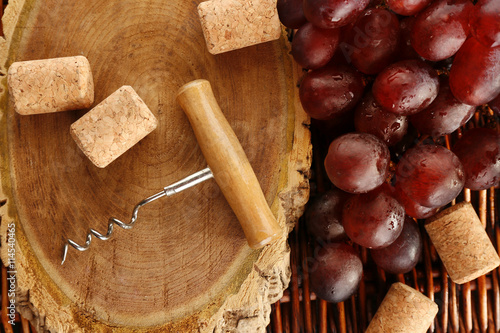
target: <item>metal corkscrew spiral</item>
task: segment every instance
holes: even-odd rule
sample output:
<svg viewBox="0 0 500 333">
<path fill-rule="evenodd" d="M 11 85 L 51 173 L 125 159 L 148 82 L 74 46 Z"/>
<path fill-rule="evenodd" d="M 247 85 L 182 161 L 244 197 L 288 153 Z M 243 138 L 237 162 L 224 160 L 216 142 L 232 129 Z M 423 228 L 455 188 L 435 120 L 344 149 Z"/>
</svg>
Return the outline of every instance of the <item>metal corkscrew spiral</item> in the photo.
<svg viewBox="0 0 500 333">
<path fill-rule="evenodd" d="M 120 227 L 126 230 L 131 229 L 137 220 L 139 209 L 143 206 L 165 196 L 171 196 L 184 190 L 194 186 L 209 179 L 213 178 L 213 172 L 207 167 L 173 184 L 166 187 L 160 192 L 145 199 L 140 202 L 135 206 L 130 222 L 126 223 L 115 218 L 109 218 L 108 227 L 106 234 L 102 234 L 91 228 L 86 237 L 86 241 L 84 245 L 81 245 L 70 239 L 68 239 L 64 246 L 63 255 L 61 265 L 63 265 L 66 260 L 67 254 L 70 246 L 79 251 L 85 251 L 89 249 L 92 241 L 92 235 L 103 241 L 108 240 L 112 236 L 115 224 Z"/>
</svg>

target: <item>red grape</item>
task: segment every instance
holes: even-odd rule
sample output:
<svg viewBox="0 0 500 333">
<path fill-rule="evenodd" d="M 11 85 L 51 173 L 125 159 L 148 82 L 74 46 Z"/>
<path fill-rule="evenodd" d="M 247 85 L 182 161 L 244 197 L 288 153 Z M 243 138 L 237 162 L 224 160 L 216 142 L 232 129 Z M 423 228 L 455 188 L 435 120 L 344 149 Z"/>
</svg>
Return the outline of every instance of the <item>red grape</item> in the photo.
<svg viewBox="0 0 500 333">
<path fill-rule="evenodd" d="M 390 153 L 385 143 L 375 136 L 367 133 L 348 133 L 337 138 L 331 143 L 324 163 L 327 174 L 332 183 L 340 189 L 350 193 L 364 193 L 373 190 L 382 184 L 387 177 L 390 159 Z"/>
<path fill-rule="evenodd" d="M 392 146 L 401 140 L 407 132 L 408 126 L 407 116 L 397 115 L 391 112 L 386 111 L 379 106 L 375 101 L 371 92 L 368 92 L 365 96 L 360 104 L 356 107 L 354 121 L 356 130 L 359 132 L 369 133 L 374 135 L 384 141 L 387 145 Z"/>
<path fill-rule="evenodd" d="M 323 29 L 336 28 L 346 25 L 354 21 L 356 18 L 365 8 L 369 4 L 370 0 L 351 0 L 347 1 L 343 0 L 304 0 L 303 6 L 305 15 L 308 20 L 309 21 L 316 26 Z"/>
<path fill-rule="evenodd" d="M 343 240 L 347 238 L 347 236 L 342 225 L 342 210 L 345 202 L 351 195 L 338 189 L 333 189 L 314 199 L 308 207 L 305 216 L 308 231 L 310 235 L 315 237 L 324 241 L 335 242 Z"/>
<path fill-rule="evenodd" d="M 336 66 L 331 63 L 325 67 L 308 72 L 302 81 L 299 91 L 300 100 L 304 109 L 312 118 L 324 120 L 333 118 L 338 115 L 353 109 L 361 98 L 364 90 L 364 85 L 362 75 L 351 67 L 343 65 Z"/>
<path fill-rule="evenodd" d="M 422 110 L 431 104 L 438 94 L 439 86 L 438 76 L 435 70 L 423 61 L 419 60 L 405 60 L 395 63 L 387 67 L 378 75 L 373 84 L 372 90 L 375 99 L 384 109 L 400 115 L 409 115 L 414 114 Z"/>
<path fill-rule="evenodd" d="M 449 80 L 451 90 L 457 99 L 463 103 L 476 106 L 487 103 L 496 97 L 500 92 L 500 47 L 489 48 L 479 43 L 476 39 L 471 37 L 462 46 L 455 56 L 450 73 Z"/>
<path fill-rule="evenodd" d="M 399 237 L 391 244 L 387 247 L 380 249 L 374 249 L 370 250 L 371 255 L 377 266 L 389 273 L 396 274 L 403 274 L 412 270 L 416 265 L 421 255 L 423 246 L 420 231 L 417 224 L 412 219 L 407 217 L 404 223 L 403 229 Z"/>
<path fill-rule="evenodd" d="M 394 242 L 401 233 L 403 227 L 405 214 L 404 208 L 396 199 L 389 195 L 384 191 L 375 191 L 364 194 L 356 195 L 347 200 L 344 206 L 342 218 L 344 228 L 346 233 L 352 241 L 362 246 L 369 248 L 382 248 L 387 246 Z"/>
<path fill-rule="evenodd" d="M 408 197 L 405 193 L 400 190 L 396 190 L 396 196 L 398 200 L 403 206 L 407 215 L 417 219 L 425 219 L 430 217 L 434 215 L 440 211 L 441 207 L 426 207 L 419 204 L 414 201 Z"/>
<path fill-rule="evenodd" d="M 473 116 L 476 107 L 465 104 L 457 100 L 451 92 L 447 79 L 442 79 L 440 83 L 440 88 L 438 96 L 429 107 L 414 115 L 410 116 L 410 121 L 422 134 L 426 134 L 437 137 L 454 132 L 457 129 L 462 126 Z"/>
<path fill-rule="evenodd" d="M 495 112 L 499 115 L 500 115 L 500 96 L 499 94 L 496 98 L 489 102 L 488 103 L 489 107 Z"/>
<path fill-rule="evenodd" d="M 325 66 L 333 56 L 337 48 L 339 40 L 339 29 L 321 29 L 314 26 L 310 23 L 306 23 L 295 33 L 292 43 L 292 48 L 291 53 L 295 61 L 301 66 L 308 69 L 316 69 Z"/>
<path fill-rule="evenodd" d="M 347 53 L 352 63 L 357 69 L 366 74 L 375 74 L 379 72 L 391 63 L 394 57 L 394 53 L 397 48 L 399 39 L 399 22 L 395 14 L 383 9 L 374 8 L 366 10 L 356 21 L 354 25 L 348 32 L 346 36 L 345 42 L 342 47 L 344 52 Z"/>
<path fill-rule="evenodd" d="M 446 59 L 454 55 L 466 40 L 469 33 L 469 14 L 473 6 L 472 2 L 468 0 L 438 0 L 418 14 L 413 29 L 411 42 L 414 49 L 424 58 L 433 61 L 438 61 Z"/>
<path fill-rule="evenodd" d="M 416 52 L 411 43 L 411 35 L 416 18 L 414 16 L 410 16 L 405 18 L 400 21 L 400 38 L 398 56 L 399 60 L 414 59 L 420 59 L 420 55 Z"/>
<path fill-rule="evenodd" d="M 497 0 L 479 0 L 472 11 L 470 18 L 470 24 L 473 36 L 484 45 L 488 47 L 493 47 L 500 46 L 500 2 Z"/>
<path fill-rule="evenodd" d="M 396 189 L 402 192 L 419 205 L 431 208 L 440 207 L 445 205 L 453 200 L 461 191 L 464 185 L 465 180 L 464 169 L 458 157 L 452 152 L 444 147 L 431 144 L 427 145 L 421 144 L 407 151 L 403 156 L 399 162 L 396 169 Z"/>
<path fill-rule="evenodd" d="M 481 190 L 500 185 L 500 134 L 493 129 L 483 128 L 478 128 L 467 131 L 458 141 L 453 148 L 453 152 L 457 155 L 464 167 L 466 178 L 465 187 L 475 190 Z"/>
<path fill-rule="evenodd" d="M 401 15 L 408 16 L 414 15 L 426 7 L 432 0 L 387 0 L 386 2 L 390 9 L 396 13 Z"/>
<path fill-rule="evenodd" d="M 293 29 L 297 29 L 304 25 L 307 21 L 304 14 L 303 7 L 303 0 L 277 0 L 277 10 L 279 18 L 282 24 L 288 28 Z"/>
<path fill-rule="evenodd" d="M 320 298 L 329 302 L 341 302 L 346 300 L 357 291 L 360 282 L 362 278 L 363 270 L 362 262 L 354 249 L 350 245 L 339 243 L 327 244 L 318 251 L 313 264 L 309 271 L 310 282 L 311 290 Z"/>
</svg>

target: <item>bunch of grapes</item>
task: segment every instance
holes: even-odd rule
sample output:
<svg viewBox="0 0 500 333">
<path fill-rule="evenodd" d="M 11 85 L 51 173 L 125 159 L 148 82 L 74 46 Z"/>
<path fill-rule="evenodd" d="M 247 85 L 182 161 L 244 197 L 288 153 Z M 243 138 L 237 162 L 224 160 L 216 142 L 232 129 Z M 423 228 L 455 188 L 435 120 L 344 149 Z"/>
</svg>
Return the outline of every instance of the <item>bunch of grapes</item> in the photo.
<svg viewBox="0 0 500 333">
<path fill-rule="evenodd" d="M 343 301 L 355 292 L 362 277 L 362 263 L 352 244 L 368 248 L 375 263 L 390 274 L 406 273 L 415 267 L 422 249 L 422 238 L 416 220 L 430 217 L 456 198 L 465 187 L 478 191 L 497 186 L 500 182 L 500 135 L 497 129 L 479 128 L 466 131 L 451 150 L 441 145 L 440 137 L 452 133 L 467 123 L 479 107 L 493 117 L 500 115 L 500 0 L 480 0 L 475 4 L 469 0 L 277 0 L 277 7 L 281 22 L 293 32 L 291 53 L 296 62 L 306 70 L 300 83 L 299 94 L 302 105 L 318 128 L 331 129 L 331 124 L 340 131 L 327 135 L 331 140 L 324 164 L 325 172 L 335 187 L 310 203 L 306 216 L 309 234 L 322 242 L 322 248 L 311 272 L 311 287 L 319 297 L 332 302 Z"/>
</svg>

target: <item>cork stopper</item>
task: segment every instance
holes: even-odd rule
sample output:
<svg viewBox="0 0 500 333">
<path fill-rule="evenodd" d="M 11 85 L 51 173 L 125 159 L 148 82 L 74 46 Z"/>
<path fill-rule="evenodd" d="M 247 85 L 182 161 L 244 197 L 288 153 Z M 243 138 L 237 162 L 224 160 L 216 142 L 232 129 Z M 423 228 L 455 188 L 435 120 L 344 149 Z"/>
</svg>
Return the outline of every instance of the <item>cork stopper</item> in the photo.
<svg viewBox="0 0 500 333">
<path fill-rule="evenodd" d="M 365 333 L 426 333 L 438 311 L 438 305 L 418 291 L 402 283 L 397 282 L 392 285 L 368 327 Z"/>
<path fill-rule="evenodd" d="M 87 108 L 91 106 L 94 100 L 94 85 L 90 65 L 87 59 L 82 56 L 69 57 L 17 62 L 13 63 L 8 70 L 8 83 L 9 95 L 16 112 L 23 115 L 31 115 Z"/>
<path fill-rule="evenodd" d="M 281 36 L 281 26 L 277 12 L 276 6 L 276 2 L 271 0 L 211 0 L 199 4 L 198 11 L 203 32 L 209 52 L 213 54 L 217 54 L 277 39 Z"/>
<path fill-rule="evenodd" d="M 467 202 L 461 202 L 437 214 L 426 221 L 425 227 L 451 279 L 458 284 L 462 284 L 470 281 L 489 272 L 500 265 L 500 259 L 494 247 L 472 205 Z"/>
<path fill-rule="evenodd" d="M 153 114 L 131 86 L 123 86 L 71 125 L 70 132 L 76 143 L 89 159 L 98 167 L 103 168 L 124 153 L 156 128 L 157 124 L 157 120 Z"/>
</svg>

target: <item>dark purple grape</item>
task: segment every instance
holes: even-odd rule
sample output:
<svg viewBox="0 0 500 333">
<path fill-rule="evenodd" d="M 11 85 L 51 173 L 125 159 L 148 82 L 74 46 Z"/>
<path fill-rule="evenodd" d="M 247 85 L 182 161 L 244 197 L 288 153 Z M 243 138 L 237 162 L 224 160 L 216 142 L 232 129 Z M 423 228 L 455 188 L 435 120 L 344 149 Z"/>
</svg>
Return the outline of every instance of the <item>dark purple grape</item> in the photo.
<svg viewBox="0 0 500 333">
<path fill-rule="evenodd" d="M 277 0 L 277 10 L 279 18 L 282 24 L 288 28 L 293 29 L 298 29 L 307 22 L 307 18 L 306 20 L 303 9 L 303 0 Z"/>
<path fill-rule="evenodd" d="M 407 151 L 403 156 L 399 162 L 396 169 L 396 189 L 404 193 L 413 201 L 422 206 L 433 208 L 444 206 L 458 196 L 464 186 L 465 178 L 463 166 L 457 156 L 452 152 L 444 147 L 431 144 L 427 145 L 421 144 Z"/>
<path fill-rule="evenodd" d="M 496 98 L 489 102 L 488 103 L 489 107 L 495 112 L 499 115 L 500 115 L 500 96 L 499 94 Z"/>
<path fill-rule="evenodd" d="M 392 146 L 401 140 L 407 132 L 408 126 L 407 117 L 395 114 L 382 109 L 375 101 L 371 92 L 368 92 L 365 96 L 360 104 L 356 107 L 354 122 L 356 131 L 372 134 L 384 141 L 388 146 Z"/>
<path fill-rule="evenodd" d="M 366 74 L 375 74 L 379 72 L 391 63 L 394 58 L 394 53 L 398 47 L 399 35 L 399 22 L 395 14 L 383 9 L 375 8 L 367 10 L 358 18 L 353 26 L 347 33 L 343 47 L 343 51 L 348 54 L 350 60 L 357 69 Z"/>
<path fill-rule="evenodd" d="M 411 43 L 411 35 L 416 18 L 414 16 L 410 16 L 405 18 L 400 21 L 400 35 L 399 50 L 397 53 L 399 60 L 417 59 L 421 59 L 420 55 L 416 52 Z"/>
<path fill-rule="evenodd" d="M 314 26 L 310 23 L 307 23 L 300 28 L 299 28 L 292 41 L 292 49 L 291 53 L 295 61 L 301 66 L 308 69 L 316 69 L 325 66 L 332 58 L 337 48 L 339 41 L 339 29 L 321 29 Z"/>
<path fill-rule="evenodd" d="M 473 6 L 472 2 L 468 0 L 439 0 L 434 2 L 424 10 L 418 14 L 413 29 L 411 42 L 414 49 L 424 58 L 433 61 L 438 61 L 446 59 L 454 55 L 467 39 L 469 32 L 469 14 Z"/>
<path fill-rule="evenodd" d="M 307 73 L 301 83 L 299 93 L 301 103 L 305 111 L 313 118 L 322 120 L 331 119 L 354 108 L 363 95 L 364 85 L 362 75 L 350 66 L 340 65 L 337 66 L 331 63 L 325 67 Z"/>
<path fill-rule="evenodd" d="M 479 42 L 488 47 L 495 47 L 500 46 L 500 2 L 497 0 L 479 0 L 472 11 L 470 18 L 470 23 L 472 34 Z"/>
<path fill-rule="evenodd" d="M 476 107 L 462 103 L 455 98 L 450 89 L 447 79 L 441 79 L 439 94 L 430 106 L 417 114 L 410 116 L 410 122 L 423 134 L 427 134 L 436 137 L 451 133 L 465 124 L 474 114 Z"/>
<path fill-rule="evenodd" d="M 364 194 L 356 195 L 347 200 L 344 206 L 342 218 L 344 228 L 346 233 L 352 241 L 362 246 L 369 248 L 382 248 L 387 246 L 394 242 L 400 234 L 403 228 L 405 213 L 403 206 L 393 197 L 389 195 L 384 191 L 375 191 Z"/>
<path fill-rule="evenodd" d="M 311 290 L 320 298 L 326 301 L 335 303 L 345 301 L 357 291 L 363 272 L 363 267 L 362 262 L 356 252 L 350 245 L 340 243 L 327 244 L 318 251 L 313 264 L 309 271 L 310 283 Z"/>
<path fill-rule="evenodd" d="M 387 247 L 380 249 L 374 249 L 370 250 L 371 255 L 376 265 L 388 273 L 397 274 L 403 274 L 412 270 L 416 265 L 421 255 L 423 246 L 420 231 L 417 224 L 410 218 L 406 217 L 402 231 L 399 237 L 391 244 Z"/>
<path fill-rule="evenodd" d="M 388 111 L 401 115 L 409 115 L 414 114 L 428 107 L 437 96 L 439 88 L 439 80 L 436 71 L 426 63 L 420 60 L 405 60 L 395 63 L 385 68 L 377 77 L 374 82 L 372 89 L 374 97 L 378 104 Z"/>
<path fill-rule="evenodd" d="M 327 175 L 334 185 L 344 191 L 351 193 L 364 193 L 373 190 L 382 184 L 387 178 L 390 159 L 390 154 L 386 144 L 381 140 L 373 135 L 365 133 L 348 133 L 337 138 L 331 143 L 324 163 Z"/>
<path fill-rule="evenodd" d="M 304 0 L 303 6 L 305 15 L 308 21 L 309 21 L 316 26 L 323 29 L 338 28 L 346 25 L 354 21 L 367 6 L 369 4 L 370 0 Z"/>
<path fill-rule="evenodd" d="M 451 90 L 456 98 L 460 101 L 466 104 L 478 106 L 487 103 L 496 97 L 500 92 L 500 47 L 490 48 L 484 46 L 471 36 L 462 46 L 455 56 L 450 73 L 449 80 Z"/>
<path fill-rule="evenodd" d="M 387 0 L 386 2 L 389 8 L 396 13 L 401 15 L 408 16 L 415 15 L 426 7 L 432 0 Z"/>
<path fill-rule="evenodd" d="M 453 152 L 457 155 L 463 165 L 466 177 L 465 183 L 465 187 L 475 190 L 481 190 L 500 185 L 500 134 L 493 129 L 483 128 L 477 128 L 468 131 L 459 139 L 453 148 Z"/>
<path fill-rule="evenodd" d="M 308 207 L 305 216 L 305 218 L 309 235 L 327 242 L 337 242 L 347 239 L 347 236 L 342 225 L 342 212 L 345 201 L 352 195 L 337 189 L 333 189 L 315 198 Z"/>
</svg>

